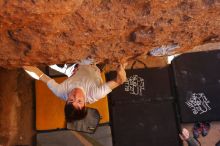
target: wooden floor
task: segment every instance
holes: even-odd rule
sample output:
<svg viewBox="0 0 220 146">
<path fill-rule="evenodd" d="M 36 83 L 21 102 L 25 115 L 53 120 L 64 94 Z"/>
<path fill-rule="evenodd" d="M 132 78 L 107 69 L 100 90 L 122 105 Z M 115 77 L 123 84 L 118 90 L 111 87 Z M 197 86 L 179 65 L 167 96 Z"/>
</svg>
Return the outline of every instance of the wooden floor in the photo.
<svg viewBox="0 0 220 146">
<path fill-rule="evenodd" d="M 206 137 L 202 137 L 200 134 L 200 136 L 198 140 L 199 140 L 202 146 L 215 146 L 215 145 L 220 139 L 220 122 L 211 122 L 211 127 L 209 132 L 207 136 Z M 182 127 L 184 127 L 190 131 L 191 132 L 191 136 L 192 136 L 192 132 L 193 124 L 182 124 Z M 186 142 L 185 144 L 184 142 L 184 146 L 187 146 Z"/>
</svg>

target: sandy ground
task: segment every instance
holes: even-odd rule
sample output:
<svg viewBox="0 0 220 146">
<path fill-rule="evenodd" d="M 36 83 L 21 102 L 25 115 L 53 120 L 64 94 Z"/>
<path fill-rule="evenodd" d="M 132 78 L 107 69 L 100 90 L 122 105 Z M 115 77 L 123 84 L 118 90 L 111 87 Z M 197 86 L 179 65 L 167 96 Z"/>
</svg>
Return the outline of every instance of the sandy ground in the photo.
<svg viewBox="0 0 220 146">
<path fill-rule="evenodd" d="M 0 145 L 6 146 L 17 145 L 33 145 L 35 132 L 34 127 L 34 99 L 33 81 L 21 70 L 10 70 L 0 69 L 0 125 Z"/>
</svg>

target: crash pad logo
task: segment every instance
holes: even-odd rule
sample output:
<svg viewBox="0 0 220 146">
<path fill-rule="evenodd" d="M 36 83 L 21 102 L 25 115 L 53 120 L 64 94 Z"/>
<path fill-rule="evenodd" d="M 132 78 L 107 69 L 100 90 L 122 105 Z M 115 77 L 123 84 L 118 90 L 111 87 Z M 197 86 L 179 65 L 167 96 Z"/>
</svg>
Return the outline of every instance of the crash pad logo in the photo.
<svg viewBox="0 0 220 146">
<path fill-rule="evenodd" d="M 211 111 L 211 107 L 209 106 L 210 102 L 207 98 L 204 93 L 192 93 L 189 99 L 185 102 L 188 107 L 191 108 L 194 115 L 201 114 L 208 112 L 210 109 Z"/>
<path fill-rule="evenodd" d="M 144 79 L 141 77 L 137 75 L 132 75 L 134 76 L 130 76 L 125 83 L 125 91 L 129 92 L 131 94 L 136 95 L 143 96 L 143 90 L 145 90 Z"/>
</svg>

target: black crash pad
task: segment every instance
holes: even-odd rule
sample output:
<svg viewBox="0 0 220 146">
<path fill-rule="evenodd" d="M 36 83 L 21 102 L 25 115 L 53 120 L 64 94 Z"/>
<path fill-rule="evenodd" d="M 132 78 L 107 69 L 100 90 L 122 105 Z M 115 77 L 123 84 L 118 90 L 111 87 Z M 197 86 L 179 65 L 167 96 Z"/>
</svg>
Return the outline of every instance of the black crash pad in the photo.
<svg viewBox="0 0 220 146">
<path fill-rule="evenodd" d="M 134 69 L 126 70 L 128 80 L 122 85 L 113 90 L 110 95 L 111 104 L 113 104 L 116 102 L 123 102 L 121 103 L 132 102 L 134 103 L 141 102 L 160 101 L 173 99 L 171 88 L 171 84 L 169 76 L 169 67 L 164 67 L 166 68 L 154 68 Z M 107 75 L 107 79 L 110 80 L 115 78 L 116 76 L 116 72 L 109 72 Z"/>
<path fill-rule="evenodd" d="M 112 124 L 113 142 L 114 146 L 177 146 L 181 145 L 178 137 L 178 133 L 175 113 L 173 103 L 171 102 L 155 102 L 157 103 L 150 102 L 152 103 L 133 104 L 135 103 L 127 104 L 122 104 L 116 105 L 112 107 L 111 115 L 112 119 Z"/>
<path fill-rule="evenodd" d="M 174 74 L 175 83 L 177 96 L 180 109 L 180 113 L 182 122 L 187 122 L 210 121 L 216 121 L 220 120 L 220 96 L 219 98 L 220 92 L 220 51 L 210 51 L 206 52 L 201 52 L 184 54 L 179 56 L 172 61 L 172 65 Z"/>
</svg>

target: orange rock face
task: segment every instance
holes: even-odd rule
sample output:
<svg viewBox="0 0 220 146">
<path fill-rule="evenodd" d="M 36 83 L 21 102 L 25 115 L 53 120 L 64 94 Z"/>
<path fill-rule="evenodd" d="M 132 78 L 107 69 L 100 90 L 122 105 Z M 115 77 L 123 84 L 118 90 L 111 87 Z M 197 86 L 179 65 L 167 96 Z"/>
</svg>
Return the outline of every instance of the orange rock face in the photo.
<svg viewBox="0 0 220 146">
<path fill-rule="evenodd" d="M 6 68 L 20 67 L 24 65 L 31 65 L 48 64 L 73 62 L 89 56 L 94 57 L 96 60 L 108 62 L 117 61 L 124 59 L 134 58 L 138 56 L 145 56 L 148 51 L 163 45 L 177 44 L 181 47 L 176 52 L 181 52 L 192 49 L 195 46 L 211 42 L 220 42 L 220 0 L 181 0 L 177 1 L 165 0 L 153 0 L 149 1 L 143 0 L 50 0 L 1 0 L 0 5 L 0 66 Z"/>
</svg>

